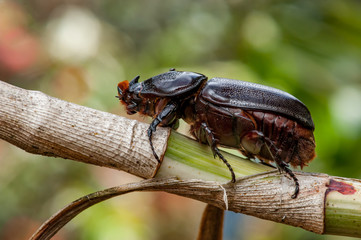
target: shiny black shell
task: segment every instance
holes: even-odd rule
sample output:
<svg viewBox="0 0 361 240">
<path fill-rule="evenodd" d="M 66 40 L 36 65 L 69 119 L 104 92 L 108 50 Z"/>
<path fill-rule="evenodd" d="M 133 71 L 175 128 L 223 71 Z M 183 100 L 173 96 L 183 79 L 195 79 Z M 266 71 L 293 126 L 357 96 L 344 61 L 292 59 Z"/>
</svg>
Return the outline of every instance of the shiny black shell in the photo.
<svg viewBox="0 0 361 240">
<path fill-rule="evenodd" d="M 141 96 L 150 97 L 166 97 L 170 98 L 179 97 L 183 97 L 191 94 L 197 91 L 203 84 L 207 79 L 207 77 L 201 74 L 192 72 L 171 71 L 163 73 L 146 80 L 142 83 L 140 92 Z"/>
<path fill-rule="evenodd" d="M 246 110 L 262 111 L 276 113 L 293 119 L 302 124 L 307 128 L 314 129 L 314 124 L 309 111 L 305 105 L 300 100 L 289 94 L 280 90 L 270 87 L 258 84 L 237 80 L 221 78 L 211 78 L 206 84 L 201 91 L 200 96 L 210 103 L 219 106 L 235 108 L 240 108 Z"/>
</svg>

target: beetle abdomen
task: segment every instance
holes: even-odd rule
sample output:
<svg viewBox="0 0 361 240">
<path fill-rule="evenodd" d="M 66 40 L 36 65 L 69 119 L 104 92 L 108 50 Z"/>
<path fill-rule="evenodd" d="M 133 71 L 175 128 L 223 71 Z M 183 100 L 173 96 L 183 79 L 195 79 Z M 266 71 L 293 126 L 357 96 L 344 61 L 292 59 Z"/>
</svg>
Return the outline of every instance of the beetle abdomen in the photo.
<svg viewBox="0 0 361 240">
<path fill-rule="evenodd" d="M 264 111 L 279 114 L 295 120 L 302 124 L 307 128 L 314 129 L 314 125 L 309 111 L 303 103 L 293 96 L 280 90 L 270 87 L 258 84 L 238 80 L 219 78 L 211 78 L 202 90 L 202 97 L 207 101 L 218 106 L 234 108 L 240 108 L 246 110 Z"/>
<path fill-rule="evenodd" d="M 267 138 L 271 143 L 270 150 L 274 156 L 278 153 L 281 160 L 294 166 L 298 166 L 303 167 L 315 157 L 315 142 L 313 132 L 312 130 L 307 128 L 293 120 L 277 115 L 271 113 L 257 112 L 249 112 L 254 119 L 257 131 L 262 132 L 265 138 Z M 261 151 L 257 157 L 266 161 L 272 160 Z"/>
</svg>

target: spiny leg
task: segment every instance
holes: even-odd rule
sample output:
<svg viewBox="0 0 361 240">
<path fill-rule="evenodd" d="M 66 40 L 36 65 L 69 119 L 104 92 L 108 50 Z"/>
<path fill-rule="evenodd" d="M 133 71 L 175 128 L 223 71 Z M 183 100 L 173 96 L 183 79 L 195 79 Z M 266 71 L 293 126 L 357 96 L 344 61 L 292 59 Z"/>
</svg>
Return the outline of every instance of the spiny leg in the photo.
<svg viewBox="0 0 361 240">
<path fill-rule="evenodd" d="M 245 135 L 244 139 L 242 139 L 243 146 L 246 150 L 250 151 L 254 154 L 258 154 L 261 150 L 262 149 L 267 151 L 266 155 L 267 154 L 269 158 L 276 162 L 277 167 L 280 173 L 284 172 L 290 176 L 293 180 L 295 183 L 295 190 L 293 196 L 292 194 L 292 198 L 296 198 L 299 192 L 299 185 L 297 177 L 294 174 L 288 167 L 288 166 L 285 162 L 281 160 L 280 155 L 281 152 L 278 147 L 276 147 L 272 141 L 268 138 L 264 136 L 261 132 L 255 131 L 251 131 L 250 133 Z M 276 155 L 274 156 L 271 151 L 271 147 L 272 148 L 276 151 Z"/>
<path fill-rule="evenodd" d="M 152 141 L 152 136 L 153 132 L 155 132 L 157 127 L 159 124 L 173 113 L 175 113 L 176 109 L 177 109 L 177 105 L 173 103 L 168 103 L 164 108 L 156 117 L 151 123 L 149 128 L 147 132 L 150 144 L 150 146 L 154 156 L 158 162 L 159 164 L 160 162 L 160 160 L 156 152 L 155 151 Z M 170 119 L 171 122 L 174 119 Z"/>
<path fill-rule="evenodd" d="M 276 156 L 274 157 L 270 150 L 270 148 L 268 144 L 264 145 L 266 146 L 270 154 L 276 163 L 278 169 L 281 174 L 282 172 L 282 171 L 289 175 L 293 180 L 295 184 L 295 189 L 294 193 L 291 197 L 292 199 L 296 198 L 299 192 L 299 183 L 297 178 L 294 174 L 290 168 L 289 170 L 288 164 L 281 160 L 280 155 L 280 150 L 278 149 L 273 145 L 272 145 L 277 151 Z M 270 141 L 265 141 L 268 142 Z"/>
<path fill-rule="evenodd" d="M 235 174 L 232 167 L 231 166 L 228 162 L 223 156 L 220 152 L 218 148 L 216 147 L 214 147 L 214 150 L 218 156 L 224 163 L 228 168 L 231 173 L 232 180 L 231 180 L 234 184 L 236 180 Z"/>
<path fill-rule="evenodd" d="M 207 125 L 206 123 L 202 123 L 201 126 L 201 128 L 205 131 L 207 139 L 207 141 L 211 148 L 213 153 L 214 157 L 217 155 L 224 163 L 228 168 L 231 173 L 232 179 L 231 181 L 234 183 L 236 181 L 235 174 L 231 166 L 228 162 L 223 156 L 217 146 L 216 140 L 213 134 L 213 133 Z"/>
<path fill-rule="evenodd" d="M 297 178 L 294 174 L 291 169 L 289 169 L 287 164 L 282 161 L 279 162 L 281 163 L 277 163 L 278 168 L 283 171 L 290 176 L 293 180 L 295 184 L 295 189 L 294 194 L 290 197 L 294 199 L 298 196 L 299 190 L 299 183 Z"/>
<path fill-rule="evenodd" d="M 156 152 L 155 151 L 152 141 L 152 136 L 153 132 L 157 131 L 156 130 L 157 125 L 158 126 L 161 121 L 160 121 L 157 116 L 157 118 L 154 119 L 150 125 L 149 129 L 148 127 L 148 132 L 147 132 L 149 140 L 150 146 L 154 156 L 158 162 L 159 164 L 160 162 L 160 160 Z"/>
</svg>

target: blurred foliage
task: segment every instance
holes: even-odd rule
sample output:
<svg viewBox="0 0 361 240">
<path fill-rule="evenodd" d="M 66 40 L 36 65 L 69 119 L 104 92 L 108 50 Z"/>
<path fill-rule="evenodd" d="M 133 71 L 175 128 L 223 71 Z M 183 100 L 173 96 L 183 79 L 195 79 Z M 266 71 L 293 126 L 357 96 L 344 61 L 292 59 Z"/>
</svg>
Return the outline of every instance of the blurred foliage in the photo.
<svg viewBox="0 0 361 240">
<path fill-rule="evenodd" d="M 296 1 L 274 0 L 244 1 L 238 0 L 180 1 L 82 0 L 52 1 L 38 0 L 4 1 L 0 2 L 0 79 L 24 88 L 40 90 L 50 95 L 102 110 L 126 115 L 115 98 L 117 82 L 139 75 L 144 79 L 163 72 L 172 67 L 183 70 L 200 72 L 210 77 L 225 77 L 255 82 L 279 88 L 293 94 L 309 107 L 316 126 L 317 157 L 305 170 L 361 179 L 361 109 L 361 2 L 354 0 L 339 1 L 335 0 L 323 1 L 300 0 Z M 67 161 L 60 161 L 31 155 L 0 141 L 0 206 L 0 239 L 25 239 L 43 221 L 61 207 L 80 196 L 96 190 L 134 180 L 127 174 Z M 170 239 L 194 239 L 203 205 L 197 202 L 164 194 L 152 194 L 136 193 L 131 195 L 104 203 L 89 210 L 74 220 L 58 235 L 56 239 Z M 343 237 L 320 236 L 295 228 L 238 215 L 226 219 L 225 239 L 343 239 Z"/>
</svg>

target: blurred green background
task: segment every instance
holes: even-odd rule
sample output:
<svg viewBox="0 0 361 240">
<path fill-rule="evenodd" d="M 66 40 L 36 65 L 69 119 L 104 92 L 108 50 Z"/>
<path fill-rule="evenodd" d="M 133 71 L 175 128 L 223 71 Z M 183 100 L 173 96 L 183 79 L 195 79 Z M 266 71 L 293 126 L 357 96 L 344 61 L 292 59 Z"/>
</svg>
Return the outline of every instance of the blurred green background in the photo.
<svg viewBox="0 0 361 240">
<path fill-rule="evenodd" d="M 199 72 L 211 77 L 223 77 L 255 82 L 285 90 L 300 99 L 309 107 L 316 126 L 317 157 L 304 171 L 319 172 L 353 178 L 361 178 L 361 1 L 314 1 L 310 0 L 288 1 L 266 1 L 218 0 L 200 1 L 182 0 L 155 1 L 107 0 L 39 0 L 7 1 L 1 0 L 0 5 L 0 80 L 28 89 L 39 90 L 56 97 L 90 107 L 126 116 L 123 108 L 115 98 L 117 82 L 139 75 L 145 79 L 165 71 L 172 67 L 182 70 Z M 27 239 L 42 222 L 66 204 L 85 194 L 108 187 L 139 180 L 123 172 L 58 159 L 53 159 L 28 154 L 4 141 L 0 141 L 0 239 Z M 163 193 L 133 193 L 100 204 L 84 212 L 70 223 L 53 239 L 194 239 L 204 206 L 203 203 Z M 346 239 L 338 236 L 321 236 L 299 229 L 238 214 L 227 213 L 225 227 L 225 239 Z M 136 115 L 131 117 L 147 120 Z"/>
</svg>

